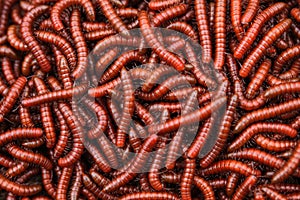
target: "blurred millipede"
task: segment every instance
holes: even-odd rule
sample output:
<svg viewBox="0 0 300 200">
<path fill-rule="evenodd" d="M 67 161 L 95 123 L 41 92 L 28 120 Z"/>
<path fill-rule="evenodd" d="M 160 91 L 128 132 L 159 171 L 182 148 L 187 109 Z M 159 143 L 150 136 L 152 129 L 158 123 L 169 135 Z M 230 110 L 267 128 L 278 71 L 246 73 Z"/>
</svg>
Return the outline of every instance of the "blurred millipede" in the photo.
<svg viewBox="0 0 300 200">
<path fill-rule="evenodd" d="M 298 8 L 293 8 L 290 12 L 291 16 L 298 22 L 300 22 L 300 9 Z"/>
<path fill-rule="evenodd" d="M 272 189 L 265 187 L 264 187 L 261 189 L 266 195 L 267 196 L 271 199 L 277 199 L 286 200 L 286 198 L 284 197 L 285 196 Z"/>
<path fill-rule="evenodd" d="M 9 58 L 13 59 L 17 59 L 18 57 L 16 53 L 11 47 L 4 45 L 0 45 L 0 56 L 8 57 Z"/>
</svg>

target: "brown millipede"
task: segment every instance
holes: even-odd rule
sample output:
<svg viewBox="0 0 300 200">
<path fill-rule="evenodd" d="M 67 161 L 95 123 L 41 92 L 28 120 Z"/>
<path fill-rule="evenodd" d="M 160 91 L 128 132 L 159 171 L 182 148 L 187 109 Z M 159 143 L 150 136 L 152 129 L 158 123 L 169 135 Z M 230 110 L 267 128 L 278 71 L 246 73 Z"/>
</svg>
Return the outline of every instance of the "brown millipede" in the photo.
<svg viewBox="0 0 300 200">
<path fill-rule="evenodd" d="M 23 51 L 27 51 L 28 49 L 27 45 L 18 37 L 18 29 L 19 29 L 17 25 L 12 25 L 8 27 L 7 34 L 7 39 L 11 46 L 18 50 Z"/>
<path fill-rule="evenodd" d="M 300 9 L 298 8 L 293 8 L 290 12 L 291 16 L 298 22 L 300 22 Z"/>
<path fill-rule="evenodd" d="M 291 60 L 295 57 L 296 57 L 300 55 L 300 45 L 296 45 L 294 46 L 289 48 L 282 52 L 276 59 L 274 63 L 273 69 L 275 74 L 279 74 L 280 73 L 282 69 L 285 64 L 286 63 L 290 60 Z"/>
<path fill-rule="evenodd" d="M 181 194 L 181 198 L 184 200 L 190 200 L 192 199 L 191 192 L 191 188 L 195 173 L 196 165 L 196 161 L 195 159 L 191 159 L 187 158 L 186 160 L 185 158 L 185 166 L 184 171 L 181 177 L 180 188 Z"/>
<path fill-rule="evenodd" d="M 157 27 L 161 26 L 164 22 L 168 21 L 174 18 L 182 15 L 186 13 L 188 8 L 189 7 L 185 4 L 181 4 L 171 7 L 167 8 L 164 10 L 163 10 L 154 16 L 153 17 L 152 21 L 154 26 Z"/>
<path fill-rule="evenodd" d="M 235 173 L 232 173 L 228 175 L 226 186 L 226 192 L 227 196 L 231 197 L 233 194 L 236 188 L 240 177 L 239 174 Z"/>
<path fill-rule="evenodd" d="M 56 199 L 60 199 L 65 200 L 67 199 L 67 191 L 71 178 L 74 166 L 69 166 L 71 167 L 65 167 L 62 169 L 62 173 L 58 182 L 57 188 Z"/>
<path fill-rule="evenodd" d="M 257 180 L 258 180 L 256 176 L 252 175 L 251 175 L 247 177 L 241 184 L 237 189 L 235 193 L 233 195 L 232 200 L 238 200 L 242 199 L 246 196 L 247 196 L 248 191 L 249 192 L 251 192 L 251 188 L 256 184 Z"/>
</svg>

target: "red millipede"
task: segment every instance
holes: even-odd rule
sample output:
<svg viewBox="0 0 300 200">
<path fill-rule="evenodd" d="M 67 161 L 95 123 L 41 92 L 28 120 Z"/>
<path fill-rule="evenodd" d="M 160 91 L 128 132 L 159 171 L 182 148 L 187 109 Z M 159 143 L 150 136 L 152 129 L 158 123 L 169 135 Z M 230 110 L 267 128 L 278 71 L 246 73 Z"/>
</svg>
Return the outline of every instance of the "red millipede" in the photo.
<svg viewBox="0 0 300 200">
<path fill-rule="evenodd" d="M 293 8 L 290 12 L 291 16 L 298 22 L 300 22 L 300 9 L 298 8 Z"/>
<path fill-rule="evenodd" d="M 191 93 L 192 95 L 192 92 L 197 91 L 198 95 L 202 95 L 200 94 L 204 93 L 205 89 L 201 87 L 194 87 L 190 88 L 183 88 L 173 91 L 170 92 L 166 94 L 163 98 L 164 100 L 171 101 L 175 101 L 187 98 Z"/>
<path fill-rule="evenodd" d="M 25 86 L 27 79 L 24 77 L 19 77 L 10 88 L 7 93 L 7 94 L 1 102 L 0 109 L 0 122 L 3 122 L 5 118 L 3 117 L 7 114 L 8 114 L 13 107 L 16 102 L 18 97 L 20 96 L 21 92 Z"/>
<path fill-rule="evenodd" d="M 29 166 L 29 164 L 25 162 L 19 162 L 19 163 L 8 169 L 5 173 L 6 176 L 11 178 L 12 177 L 18 176 L 19 175 L 23 173 Z"/>
<path fill-rule="evenodd" d="M 135 100 L 133 92 L 133 87 L 130 75 L 125 68 L 122 68 L 121 73 L 121 79 L 124 92 L 123 109 L 122 116 L 118 125 L 117 135 L 116 144 L 119 147 L 124 147 L 125 143 L 126 135 L 126 133 L 129 127 L 132 115 L 133 115 L 134 109 L 134 100 Z"/>
<path fill-rule="evenodd" d="M 41 147 L 45 142 L 45 138 L 44 137 L 40 137 L 42 138 L 38 138 L 37 140 L 32 140 L 26 141 L 22 143 L 22 146 L 30 149 Z"/>
<path fill-rule="evenodd" d="M 239 178 L 239 174 L 235 173 L 232 173 L 228 175 L 226 186 L 226 193 L 228 197 L 232 197 L 233 194 L 236 188 L 240 177 Z"/>
<path fill-rule="evenodd" d="M 194 183 L 202 192 L 205 200 L 215 200 L 215 195 L 213 189 L 212 184 L 210 184 L 210 181 L 207 181 L 203 178 L 198 176 L 194 176 L 193 181 L 194 179 Z"/>
<path fill-rule="evenodd" d="M 212 42 L 210 34 L 209 24 L 208 20 L 207 13 L 205 5 L 206 4 L 204 0 L 195 0 L 194 4 L 196 5 L 194 7 L 195 11 L 195 15 L 198 29 L 200 41 L 200 44 L 203 49 L 202 51 L 203 55 L 202 56 L 202 60 L 204 63 L 208 63 L 211 61 L 212 57 Z"/>
<path fill-rule="evenodd" d="M 5 57 L 3 58 L 2 59 L 2 69 L 3 75 L 6 81 L 9 85 L 13 85 L 13 84 L 16 80 L 15 76 L 13 71 L 12 64 L 9 58 Z"/>
<path fill-rule="evenodd" d="M 109 184 L 110 180 L 101 174 L 93 170 L 91 171 L 90 169 L 90 175 L 94 181 L 98 186 L 103 187 L 108 184 Z"/>
<path fill-rule="evenodd" d="M 233 195 L 232 200 L 238 200 L 242 199 L 247 196 L 247 193 L 250 192 L 251 192 L 252 188 L 256 184 L 257 180 L 258 180 L 256 176 L 252 175 L 251 175 L 247 177 L 241 184 L 237 189 L 235 193 Z"/>
<path fill-rule="evenodd" d="M 52 181 L 53 177 L 52 171 L 46 169 L 42 167 L 41 169 L 42 173 L 41 172 L 43 185 L 47 193 L 54 199 L 55 199 L 57 190 Z"/>
<path fill-rule="evenodd" d="M 70 71 L 66 58 L 63 56 L 62 56 L 59 61 L 58 68 L 58 74 L 61 81 L 63 85 L 64 90 L 65 89 L 69 89 L 73 87 L 73 80 L 72 80 L 70 75 Z"/>
<path fill-rule="evenodd" d="M 104 153 L 104 154 L 109 162 L 109 163 L 113 168 L 117 168 L 119 164 L 117 155 L 115 151 L 114 147 L 111 142 L 112 141 L 109 141 L 107 137 L 102 135 L 98 140 L 98 143 L 100 147 Z"/>
<path fill-rule="evenodd" d="M 144 11 L 140 11 L 138 19 L 142 34 L 147 42 L 152 48 L 155 53 L 163 60 L 168 64 L 169 64 L 179 71 L 183 71 L 185 67 L 185 64 L 174 54 L 168 51 L 163 46 L 156 37 L 154 31 L 151 27 L 149 18 L 146 12 Z"/>
<path fill-rule="evenodd" d="M 18 1 L 14 0 L 6 0 L 8 1 L 3 1 L 1 5 L 0 26 L 0 34 L 1 36 L 5 34 L 6 32 L 7 27 L 8 25 L 9 19 L 9 15 L 14 3 Z"/>
<path fill-rule="evenodd" d="M 128 194 L 124 196 L 121 197 L 120 200 L 140 200 L 144 199 L 155 200 L 179 200 L 179 198 L 175 195 L 171 193 L 165 192 L 135 192 L 137 193 Z"/>
<path fill-rule="evenodd" d="M 268 21 L 273 17 L 284 10 L 287 6 L 288 5 L 282 2 L 279 2 L 272 5 L 260 13 L 255 19 L 251 26 L 247 31 L 245 35 L 240 43 L 236 49 L 234 53 L 234 57 L 238 59 L 242 58 L 246 52 L 251 46 L 252 45 L 264 24 Z"/>
<path fill-rule="evenodd" d="M 272 178 L 272 183 L 276 183 L 281 182 L 288 178 L 289 176 L 293 174 L 298 167 L 300 160 L 300 143 L 299 141 L 296 147 L 295 147 L 293 152 L 291 156 L 289 158 L 287 162 L 276 172 Z"/>
<path fill-rule="evenodd" d="M 292 64 L 289 70 L 286 71 L 280 74 L 279 77 L 281 79 L 290 79 L 297 78 L 300 73 L 300 58 L 299 58 L 295 60 Z"/>
<path fill-rule="evenodd" d="M 205 157 L 200 160 L 200 166 L 204 168 L 208 167 L 217 157 L 221 152 L 224 148 L 231 128 L 231 124 L 234 118 L 235 113 L 238 102 L 237 97 L 237 95 L 234 95 L 230 100 L 228 104 L 228 106 L 224 116 L 222 120 L 221 126 L 219 130 L 219 134 L 218 135 L 215 143 L 212 149 Z"/>
<path fill-rule="evenodd" d="M 107 28 L 104 30 L 95 30 L 91 32 L 88 32 L 84 34 L 84 38 L 89 41 L 98 40 L 100 40 L 106 37 L 116 34 L 115 30 L 114 30 L 111 28 Z"/>
<path fill-rule="evenodd" d="M 241 6 L 242 1 L 238 0 L 234 0 L 230 2 L 231 20 L 232 26 L 236 36 L 239 41 L 241 41 L 243 37 L 244 33 L 242 32 L 244 31 L 241 23 L 241 16 L 242 4 Z"/>
<path fill-rule="evenodd" d="M 119 199 L 118 198 L 110 195 L 100 190 L 95 183 L 91 180 L 89 176 L 85 174 L 82 174 L 82 177 L 83 183 L 87 189 L 93 193 L 94 195 L 100 199 L 115 200 Z"/>
<path fill-rule="evenodd" d="M 288 136 L 292 138 L 296 137 L 298 131 L 292 128 L 288 125 L 279 123 L 259 122 L 260 123 L 253 124 L 249 126 L 232 142 L 228 148 L 228 151 L 231 152 L 240 148 L 247 142 L 249 141 L 251 137 L 252 137 L 256 134 L 263 132 L 269 132 L 282 134 Z"/>
<path fill-rule="evenodd" d="M 63 12 L 63 10 L 73 5 L 81 5 L 84 9 L 86 11 L 87 17 L 90 21 L 95 21 L 95 14 L 94 7 L 91 1 L 89 0 L 58 0 L 60 1 L 56 2 L 52 8 L 50 17 L 54 28 L 56 31 L 60 31 L 63 30 L 64 26 L 60 17 L 61 13 Z"/>
<path fill-rule="evenodd" d="M 34 34 L 39 40 L 49 43 L 53 44 L 63 52 L 63 53 L 66 57 L 69 63 L 72 68 L 75 68 L 76 64 L 76 55 L 71 44 L 64 38 L 54 33 L 46 31 L 35 31 Z"/>
<path fill-rule="evenodd" d="M 89 200 L 97 200 L 95 196 L 94 196 L 92 192 L 91 192 L 87 189 L 84 187 L 80 190 L 80 192 L 83 196 Z"/>
<path fill-rule="evenodd" d="M 54 108 L 54 111 L 56 115 L 59 125 L 60 133 L 59 131 L 59 136 L 56 144 L 54 148 L 54 152 L 53 155 L 55 159 L 59 158 L 63 153 L 65 148 L 66 148 L 68 140 L 69 134 L 69 129 L 65 120 L 63 116 L 59 110 L 58 108 Z"/>
<path fill-rule="evenodd" d="M 7 40 L 12 47 L 18 50 L 23 51 L 27 51 L 28 49 L 27 45 L 20 39 L 18 34 L 19 30 L 17 29 L 19 29 L 17 25 L 11 25 L 8 27 L 7 34 Z"/>
<path fill-rule="evenodd" d="M 4 190 L 12 193 L 19 196 L 30 196 L 34 195 L 38 193 L 42 190 L 42 186 L 40 185 L 35 184 L 29 185 L 22 185 L 18 183 L 11 181 L 0 174 L 0 188 Z"/>
<path fill-rule="evenodd" d="M 287 198 L 285 198 L 285 196 L 274 190 L 267 187 L 262 187 L 262 189 L 261 189 L 266 195 L 268 197 L 271 199 L 287 200 Z"/>
<path fill-rule="evenodd" d="M 151 134 L 157 133 L 162 134 L 164 133 L 173 131 L 179 128 L 179 126 L 191 124 L 205 119 L 209 117 L 213 111 L 217 110 L 226 100 L 226 98 L 220 98 L 218 99 L 212 103 L 208 104 L 205 106 L 201 108 L 186 115 L 185 115 L 168 120 L 165 123 L 161 124 L 153 125 L 149 126 L 148 131 Z"/>
<path fill-rule="evenodd" d="M 14 161 L 10 158 L 4 155 L 1 155 L 0 153 L 0 165 L 5 167 L 8 168 L 13 167 L 15 165 Z"/>
<path fill-rule="evenodd" d="M 193 159 L 186 158 L 185 161 L 185 167 L 183 173 L 181 177 L 180 187 L 181 197 L 184 200 L 190 200 L 192 199 L 191 192 L 191 188 L 195 173 L 196 167 L 196 161 L 197 160 Z"/>
<path fill-rule="evenodd" d="M 67 199 L 67 190 L 71 179 L 74 166 L 69 166 L 71 167 L 65 167 L 62 169 L 62 173 L 58 182 L 57 188 L 56 199 L 60 199 L 65 200 Z"/>
<path fill-rule="evenodd" d="M 136 113 L 140 118 L 146 125 L 150 125 L 154 123 L 155 120 L 151 114 L 144 106 L 137 102 L 135 102 L 135 111 Z"/>
<path fill-rule="evenodd" d="M 146 57 L 142 55 L 140 55 L 138 51 L 134 50 L 133 51 L 129 51 L 124 53 L 118 58 L 116 60 L 103 74 L 101 77 L 100 82 L 102 84 L 114 78 L 120 73 L 121 69 L 129 63 L 133 61 L 137 61 L 141 63 L 145 63 L 146 61 Z"/>
<path fill-rule="evenodd" d="M 72 98 L 74 96 L 80 95 L 86 92 L 86 88 L 87 89 L 85 84 L 77 86 L 76 86 L 72 88 L 68 89 L 55 91 L 46 93 L 47 94 L 38 95 L 34 97 L 26 98 L 22 100 L 22 105 L 26 107 L 29 107 L 39 105 L 44 103 L 48 103 L 59 100 L 68 99 Z"/>
<path fill-rule="evenodd" d="M 265 97 L 270 99 L 275 97 L 281 95 L 289 93 L 299 93 L 300 89 L 300 82 L 287 82 L 285 83 L 279 84 L 269 88 L 265 91 L 264 95 Z"/>
<path fill-rule="evenodd" d="M 149 157 L 149 153 L 156 144 L 158 140 L 158 136 L 156 135 L 152 135 L 146 139 L 141 148 L 139 152 L 136 156 L 133 163 L 130 166 L 127 170 L 123 172 L 114 179 L 107 185 L 104 187 L 103 191 L 105 192 L 109 192 L 114 190 L 124 185 L 134 178 L 137 174 L 136 175 L 137 170 L 141 169 L 141 168 L 145 163 L 148 157 Z"/>
<path fill-rule="evenodd" d="M 79 159 L 83 152 L 84 148 L 84 146 L 82 142 L 83 132 L 82 128 L 79 121 L 78 121 L 76 117 L 73 113 L 70 107 L 65 103 L 59 103 L 58 107 L 67 123 L 72 133 L 73 140 L 72 149 L 68 154 L 58 160 L 58 165 L 61 167 L 66 167 L 70 166 L 76 162 Z"/>
<path fill-rule="evenodd" d="M 283 67 L 288 61 L 294 59 L 292 58 L 296 57 L 300 55 L 300 45 L 296 45 L 294 46 L 289 48 L 282 52 L 276 59 L 274 63 L 274 72 L 275 74 L 279 74 L 281 71 Z"/>
<path fill-rule="evenodd" d="M 33 34 L 33 28 L 32 26 L 37 17 L 38 17 L 47 12 L 48 12 L 49 8 L 48 6 L 38 6 L 26 13 L 20 26 L 20 31 L 23 39 L 25 43 L 32 53 L 36 59 L 43 72 L 48 72 L 51 70 L 51 66 L 50 62 L 46 56 L 44 51 L 42 49 L 38 42 L 35 38 Z"/>
<path fill-rule="evenodd" d="M 94 31 L 99 30 L 103 30 L 108 27 L 108 24 L 104 22 L 86 22 L 88 21 L 84 22 L 83 21 L 82 26 L 83 30 L 86 32 Z"/>
<path fill-rule="evenodd" d="M 282 140 L 276 141 L 278 140 L 273 140 L 270 138 L 264 136 L 260 134 L 255 137 L 255 142 L 261 147 L 267 150 L 272 151 L 279 152 L 286 151 L 293 148 L 297 145 L 297 142 L 293 141 L 286 140 Z"/>
<path fill-rule="evenodd" d="M 1 45 L 0 48 L 0 56 L 7 57 L 13 59 L 18 59 L 18 56 L 14 50 L 10 47 L 5 45 Z"/>
<path fill-rule="evenodd" d="M 242 162 L 234 160 L 220 160 L 222 161 L 218 161 L 209 166 L 208 168 L 200 170 L 200 174 L 203 175 L 207 175 L 219 173 L 225 171 L 232 171 L 245 176 L 255 175 L 259 176 L 261 173 L 260 171 L 253 168 Z"/>
<path fill-rule="evenodd" d="M 260 41 L 258 45 L 255 48 L 248 56 L 245 60 L 239 72 L 239 75 L 244 78 L 248 76 L 251 70 L 258 61 L 263 55 L 266 51 L 276 40 L 280 36 L 290 28 L 292 21 L 291 19 L 285 19 L 276 25 L 268 31 Z M 247 37 L 247 36 L 248 35 L 244 36 Z"/>
<path fill-rule="evenodd" d="M 97 75 L 103 73 L 107 66 L 109 66 L 110 62 L 111 64 L 119 52 L 119 49 L 117 47 L 113 47 L 115 48 L 110 49 L 101 56 L 96 63 L 95 67 L 95 71 Z"/>
<path fill-rule="evenodd" d="M 6 145 L 6 148 L 9 154 L 11 154 L 13 157 L 22 161 L 25 162 L 36 164 L 46 168 L 47 169 L 52 169 L 53 167 L 53 165 L 51 161 L 47 158 L 41 154 L 31 152 L 23 149 L 14 144 L 11 143 Z"/>
<path fill-rule="evenodd" d="M 259 121 L 281 115 L 282 114 L 287 113 L 296 109 L 299 109 L 300 107 L 300 102 L 298 98 L 296 98 L 289 101 L 279 104 L 257 110 L 256 110 L 245 115 L 241 118 L 235 127 L 233 131 L 234 132 L 236 133 L 241 131 L 242 130 L 250 124 L 254 122 Z"/>
<path fill-rule="evenodd" d="M 175 73 L 175 70 L 172 68 L 168 66 L 162 65 L 152 71 L 151 72 L 150 76 L 146 78 L 146 79 L 142 86 L 142 91 L 145 92 L 149 92 L 158 81 L 161 78 L 166 75 L 171 75 Z"/>
<path fill-rule="evenodd" d="M 186 35 L 194 41 L 198 41 L 198 37 L 197 34 L 192 26 L 185 22 L 181 22 L 179 21 L 177 22 L 171 23 L 171 24 L 166 27 L 166 28 L 181 32 L 182 33 Z"/>
<path fill-rule="evenodd" d="M 226 37 L 226 0 L 216 0 L 215 5 L 215 17 L 214 21 L 215 39 L 215 52 L 214 67 L 218 70 L 222 70 L 223 66 L 225 62 L 225 57 Z"/>
<path fill-rule="evenodd" d="M 87 66 L 88 58 L 88 50 L 86 42 L 82 31 L 81 22 L 81 18 L 80 11 L 78 10 L 74 10 L 72 13 L 70 20 L 70 28 L 71 34 L 75 44 L 78 58 L 77 59 L 77 65 L 71 75 L 75 78 L 79 78 L 85 72 L 88 65 Z"/>
<path fill-rule="evenodd" d="M 167 1 L 155 0 L 151 0 L 148 5 L 148 7 L 152 10 L 162 10 L 167 8 L 170 7 L 174 6 L 181 3 L 183 1 L 181 0 L 175 0 Z"/>
<path fill-rule="evenodd" d="M 258 11 L 259 8 L 260 0 L 249 0 L 248 3 L 247 7 L 241 19 L 241 23 L 244 24 L 250 23 L 255 16 Z"/>
<path fill-rule="evenodd" d="M 40 108 L 41 118 L 43 126 L 46 136 L 46 144 L 47 148 L 53 148 L 56 142 L 56 135 L 55 131 L 54 122 L 51 111 L 51 108 L 49 104 L 45 103 L 45 104 L 40 105 Z M 39 95 L 46 94 L 48 91 L 46 84 L 40 78 L 36 77 L 34 77 L 33 80 L 36 89 Z"/>
<path fill-rule="evenodd" d="M 250 99 L 252 99 L 260 88 L 265 80 L 268 73 L 271 67 L 272 63 L 270 59 L 267 59 L 263 61 L 263 62 L 259 67 L 257 71 L 251 80 L 247 87 L 246 92 L 246 97 Z"/>
<path fill-rule="evenodd" d="M 191 145 L 188 149 L 187 152 L 187 156 L 190 158 L 196 158 L 200 152 L 205 143 L 206 140 L 208 136 L 212 125 L 212 121 L 211 119 L 207 119 L 203 126 L 200 128 L 199 129 L 197 135 Z"/>
<path fill-rule="evenodd" d="M 103 0 L 97 0 L 97 4 L 98 3 L 100 7 L 102 12 L 114 28 L 115 30 L 125 36 L 129 36 L 130 34 L 130 33 L 126 26 L 122 20 L 118 15 L 112 5 L 110 1 L 108 0 L 101 1 Z"/>
<path fill-rule="evenodd" d="M 1 45 L 7 42 L 8 36 L 6 35 L 4 35 L 0 37 L 0 45 Z"/>
<path fill-rule="evenodd" d="M 150 92 L 148 93 L 143 92 L 139 90 L 137 90 L 135 91 L 135 95 L 140 99 L 148 101 L 154 101 L 159 99 L 165 95 L 168 91 L 177 86 L 183 85 L 187 85 L 188 86 L 191 84 L 195 83 L 196 81 L 194 78 L 189 76 L 176 75 L 167 79 L 162 83 Z"/>
<path fill-rule="evenodd" d="M 166 8 L 167 9 L 161 11 L 153 17 L 152 22 L 153 22 L 153 26 L 156 27 L 160 26 L 167 21 L 168 21 L 174 18 L 182 15 L 186 13 L 188 8 L 189 7 L 185 4 L 180 4 L 172 7 Z"/>
<path fill-rule="evenodd" d="M 231 159 L 238 159 L 236 158 L 243 159 L 247 159 L 252 160 L 261 164 L 269 166 L 276 169 L 280 169 L 285 165 L 285 161 L 280 158 L 277 158 L 277 157 L 273 155 L 258 149 L 250 148 L 245 148 L 243 150 L 231 153 L 230 153 L 226 156 Z M 299 174 L 299 170 L 298 169 L 295 173 L 295 174 L 298 178 Z"/>
</svg>

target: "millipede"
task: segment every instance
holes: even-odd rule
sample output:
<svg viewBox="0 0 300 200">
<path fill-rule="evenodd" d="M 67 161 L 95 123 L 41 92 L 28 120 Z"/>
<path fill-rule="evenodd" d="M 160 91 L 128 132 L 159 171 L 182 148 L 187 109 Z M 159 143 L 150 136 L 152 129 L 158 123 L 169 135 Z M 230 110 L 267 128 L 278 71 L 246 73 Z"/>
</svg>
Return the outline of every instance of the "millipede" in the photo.
<svg viewBox="0 0 300 200">
<path fill-rule="evenodd" d="M 125 199 L 168 199 L 172 200 L 187 199 L 233 199 L 237 200 L 258 199 L 299 199 L 299 171 L 300 149 L 298 132 L 300 128 L 300 48 L 299 1 L 237 0 L 152 0 L 148 1 L 136 0 L 0 0 L 0 191 L 0 199 L 12 200 L 89 199 Z"/>
</svg>

